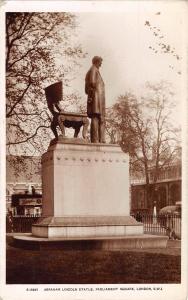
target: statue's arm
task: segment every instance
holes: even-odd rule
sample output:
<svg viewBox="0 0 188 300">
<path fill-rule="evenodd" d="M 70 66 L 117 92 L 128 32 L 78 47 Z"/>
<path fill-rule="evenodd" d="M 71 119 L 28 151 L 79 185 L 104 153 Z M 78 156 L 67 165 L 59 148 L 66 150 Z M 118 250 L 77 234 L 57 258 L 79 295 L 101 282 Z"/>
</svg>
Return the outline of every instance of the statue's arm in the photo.
<svg viewBox="0 0 188 300">
<path fill-rule="evenodd" d="M 92 68 L 90 75 L 90 87 L 94 89 L 96 88 L 97 76 L 97 72 L 96 68 Z"/>
</svg>

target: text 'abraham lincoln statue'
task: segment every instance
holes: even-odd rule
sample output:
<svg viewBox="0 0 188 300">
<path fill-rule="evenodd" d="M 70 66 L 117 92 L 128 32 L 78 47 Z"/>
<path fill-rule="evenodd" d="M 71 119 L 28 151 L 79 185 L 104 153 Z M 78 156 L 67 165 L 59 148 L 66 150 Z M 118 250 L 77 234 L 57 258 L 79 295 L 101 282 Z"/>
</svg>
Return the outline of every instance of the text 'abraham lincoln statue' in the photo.
<svg viewBox="0 0 188 300">
<path fill-rule="evenodd" d="M 102 58 L 98 56 L 94 56 L 92 60 L 92 65 L 88 72 L 87 72 L 85 80 L 85 92 L 88 96 L 87 101 L 87 114 L 90 119 L 91 117 L 91 142 L 94 143 L 105 143 L 105 86 L 102 78 L 100 74 L 99 69 L 102 63 Z"/>
</svg>

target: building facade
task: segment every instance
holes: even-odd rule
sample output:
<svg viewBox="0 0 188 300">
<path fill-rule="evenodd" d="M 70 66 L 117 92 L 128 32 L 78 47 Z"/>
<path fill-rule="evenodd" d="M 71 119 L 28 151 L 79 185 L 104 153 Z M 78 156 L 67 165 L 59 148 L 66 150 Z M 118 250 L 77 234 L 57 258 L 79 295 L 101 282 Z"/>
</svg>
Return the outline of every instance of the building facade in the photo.
<svg viewBox="0 0 188 300">
<path fill-rule="evenodd" d="M 175 203 L 181 201 L 181 163 L 176 163 L 178 164 L 173 164 L 160 170 L 157 180 L 156 184 L 153 183 L 153 179 L 154 175 L 152 168 L 149 173 L 150 184 L 149 187 L 149 196 L 147 200 L 146 193 L 146 188 L 145 179 L 143 174 L 131 177 L 131 211 L 134 213 L 138 211 L 143 212 L 141 213 L 148 212 L 152 212 L 155 204 L 158 212 L 162 208 L 166 206 L 175 205 Z"/>
<path fill-rule="evenodd" d="M 23 199 L 19 201 L 25 213 L 23 214 L 28 214 L 28 211 L 30 211 L 34 214 L 41 214 L 41 210 L 42 204 L 38 205 L 33 199 L 33 203 L 30 198 L 35 198 L 34 193 L 39 195 L 40 199 L 42 194 L 41 171 L 41 160 L 39 157 L 21 156 L 15 156 L 11 155 L 6 157 L 6 208 L 7 212 L 11 210 L 13 214 L 17 214 L 17 205 L 13 204 L 14 195 L 23 195 Z M 23 202 L 25 198 L 25 203 Z"/>
</svg>

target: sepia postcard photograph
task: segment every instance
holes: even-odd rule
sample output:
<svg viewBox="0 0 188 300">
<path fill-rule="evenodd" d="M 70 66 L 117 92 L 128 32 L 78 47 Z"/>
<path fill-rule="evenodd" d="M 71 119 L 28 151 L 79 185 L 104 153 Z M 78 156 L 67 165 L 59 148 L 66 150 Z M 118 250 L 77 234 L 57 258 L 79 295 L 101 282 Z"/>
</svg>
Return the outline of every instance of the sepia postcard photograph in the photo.
<svg viewBox="0 0 188 300">
<path fill-rule="evenodd" d="M 188 209 L 187 198 L 188 182 L 187 178 L 188 96 L 188 4 L 187 0 L 153 1 L 24 1 L 1 1 L 0 10 L 1 41 L 0 46 L 1 59 L 0 63 L 1 73 L 0 88 L 1 92 L 0 133 L 0 174 L 1 178 L 0 229 L 1 246 L 0 273 L 0 300 L 30 299 L 85 300 L 91 299 L 122 300 L 159 299 L 186 300 L 188 295 L 187 224 Z"/>
</svg>

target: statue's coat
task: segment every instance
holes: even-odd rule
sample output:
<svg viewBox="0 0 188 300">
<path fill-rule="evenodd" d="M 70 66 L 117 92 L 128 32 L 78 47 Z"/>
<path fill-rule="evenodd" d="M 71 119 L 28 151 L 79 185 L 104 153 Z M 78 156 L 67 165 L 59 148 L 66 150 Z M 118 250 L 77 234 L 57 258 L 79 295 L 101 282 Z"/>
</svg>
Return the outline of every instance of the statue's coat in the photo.
<svg viewBox="0 0 188 300">
<path fill-rule="evenodd" d="M 86 75 L 85 82 L 85 91 L 88 96 L 87 103 L 87 114 L 90 118 L 95 114 L 99 114 L 102 120 L 105 116 L 105 86 L 102 78 L 98 69 L 95 65 L 92 65 L 92 66 L 89 70 Z"/>
</svg>

